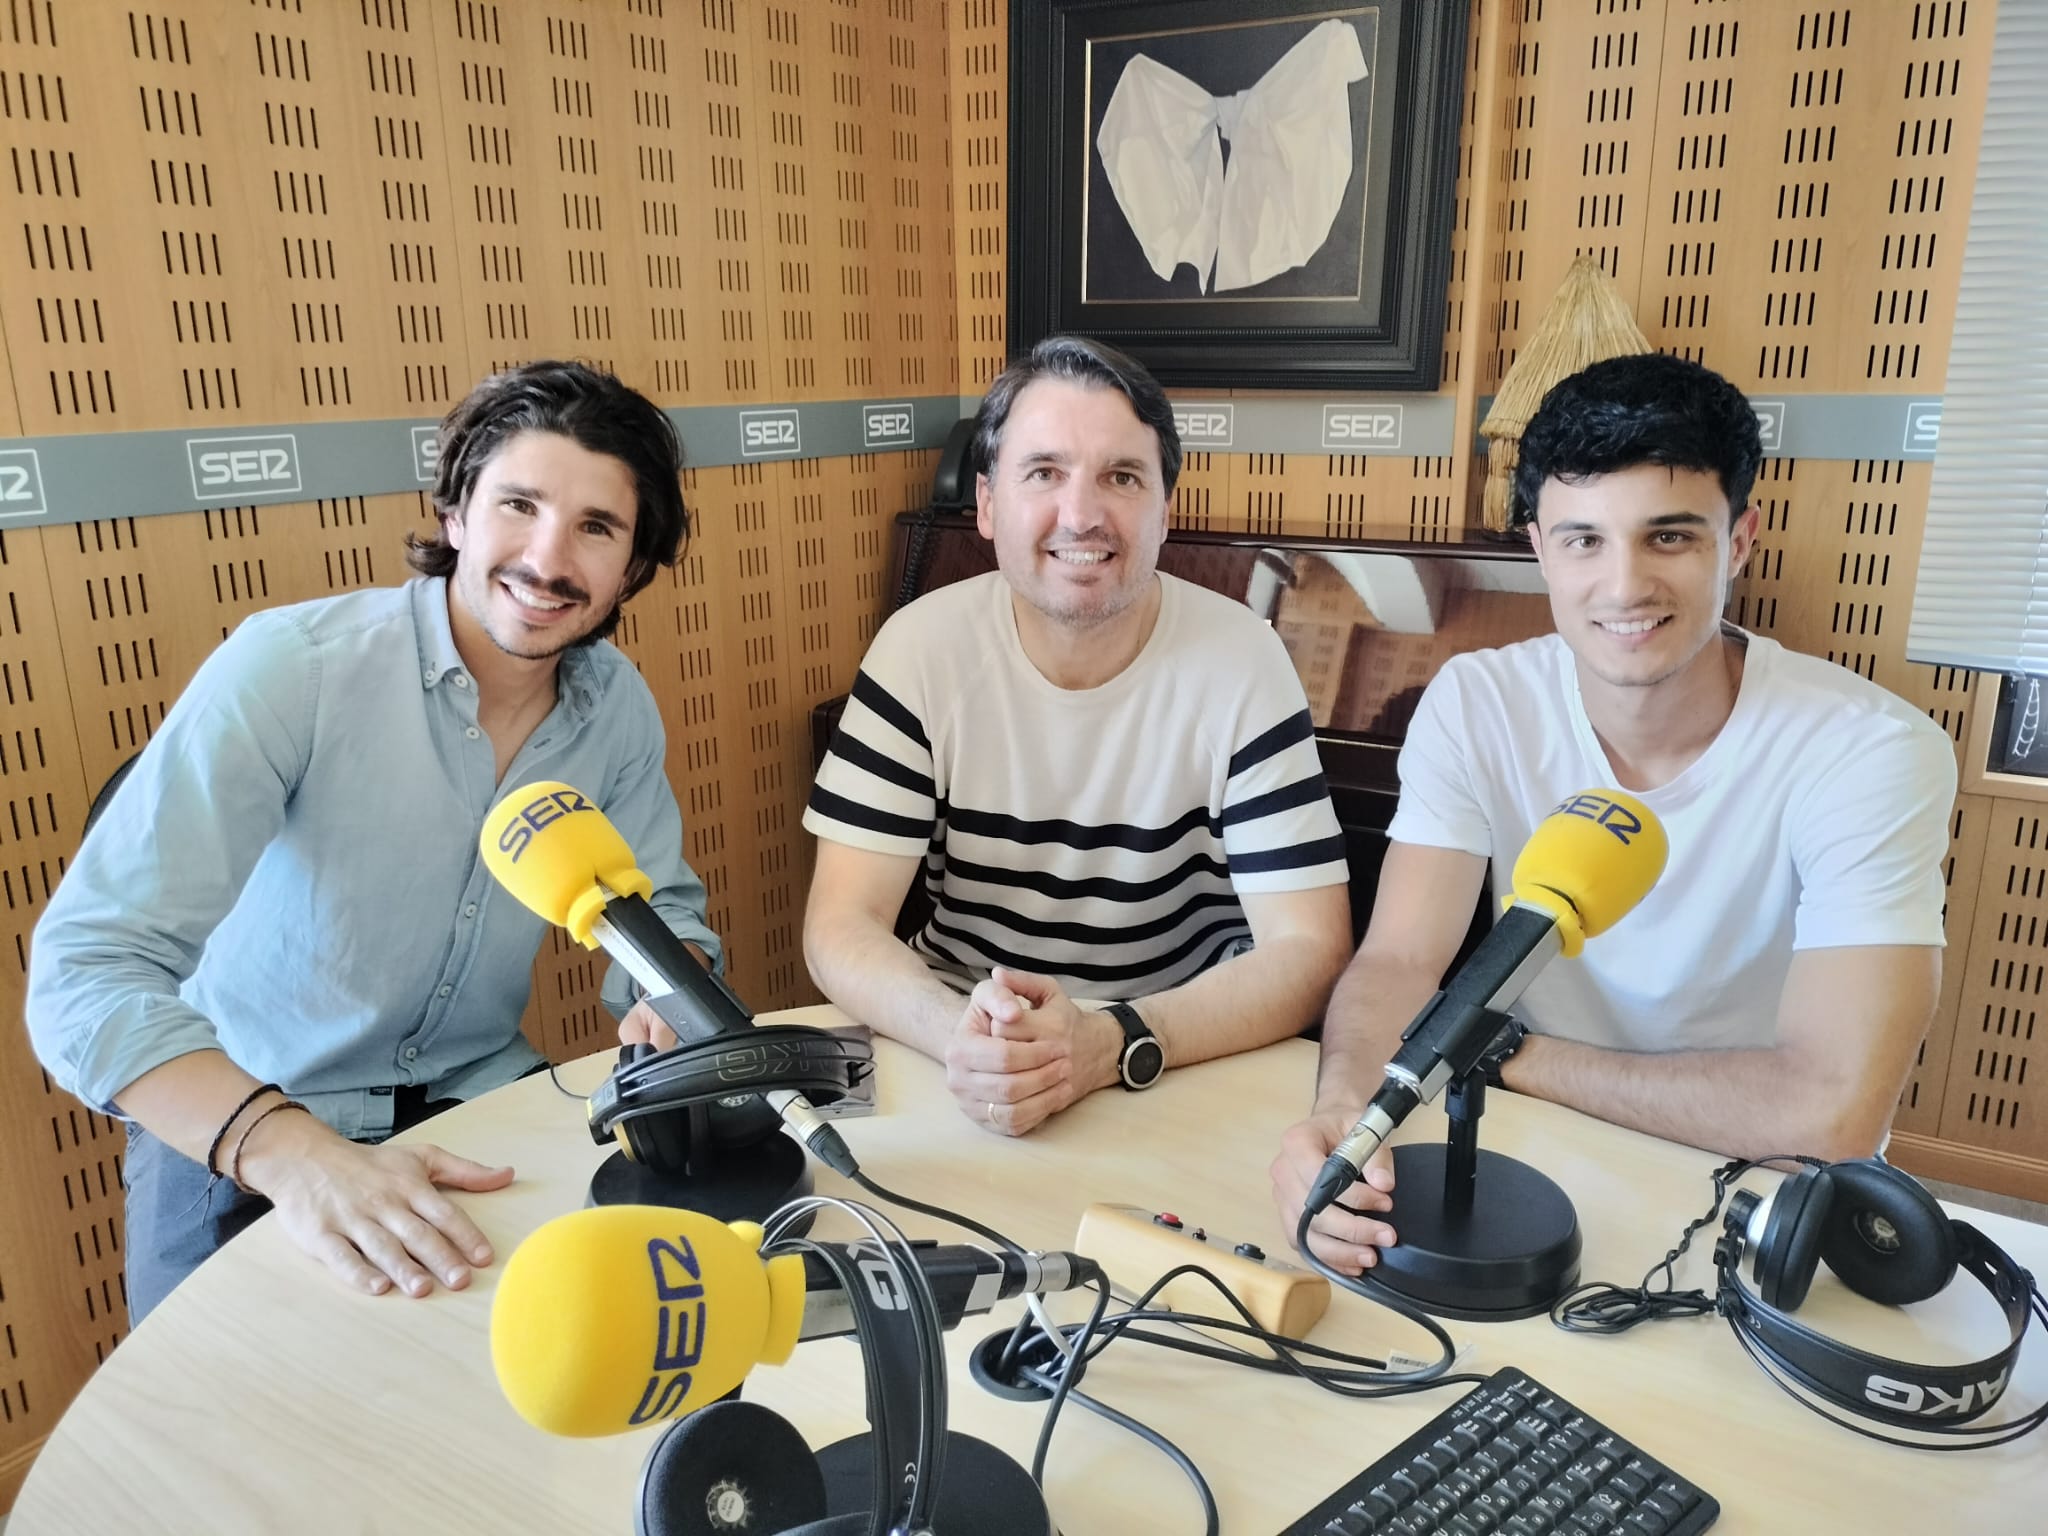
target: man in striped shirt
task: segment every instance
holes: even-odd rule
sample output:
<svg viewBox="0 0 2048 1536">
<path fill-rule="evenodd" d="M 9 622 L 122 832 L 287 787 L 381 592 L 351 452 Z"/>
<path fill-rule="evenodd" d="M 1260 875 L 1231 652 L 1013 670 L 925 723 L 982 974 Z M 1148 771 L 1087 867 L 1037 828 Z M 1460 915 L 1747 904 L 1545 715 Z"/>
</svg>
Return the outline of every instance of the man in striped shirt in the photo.
<svg viewBox="0 0 2048 1536">
<path fill-rule="evenodd" d="M 1018 1135 L 1100 1087 L 1150 1087 L 1164 1069 L 1238 1052 L 1295 1034 L 1317 1018 L 1351 950 L 1345 849 L 1323 781 L 1304 692 L 1280 640 L 1242 604 L 1155 571 L 1182 449 L 1158 384 L 1133 359 L 1084 338 L 1051 337 L 1009 368 L 989 390 L 976 424 L 978 529 L 995 544 L 1000 571 L 938 589 L 891 617 L 867 654 L 804 819 L 819 841 L 803 942 L 812 977 L 847 1014 L 944 1061 L 961 1109 L 996 1132 Z M 906 945 L 892 928 L 920 866 L 935 912 Z"/>
</svg>

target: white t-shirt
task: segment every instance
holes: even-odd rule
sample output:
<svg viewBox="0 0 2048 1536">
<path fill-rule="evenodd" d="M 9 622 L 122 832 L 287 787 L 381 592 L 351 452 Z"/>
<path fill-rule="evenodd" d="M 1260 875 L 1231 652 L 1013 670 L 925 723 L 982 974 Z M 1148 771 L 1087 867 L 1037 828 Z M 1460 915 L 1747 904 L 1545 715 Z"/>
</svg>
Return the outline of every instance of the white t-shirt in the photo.
<svg viewBox="0 0 2048 1536">
<path fill-rule="evenodd" d="M 1730 718 L 1703 754 L 1672 782 L 1639 795 L 1667 830 L 1671 856 L 1662 877 L 1638 908 L 1572 958 L 1553 960 L 1513 1009 L 1533 1029 L 1603 1047 L 1650 1051 L 1774 1045 L 1779 1000 L 1794 950 L 1865 945 L 1942 945 L 1949 816 L 1957 787 L 1954 749 L 1942 729 L 1895 695 L 1832 663 L 1730 628 L 1748 646 L 1739 692 Z M 1388 836 L 1402 843 L 1459 849 L 1491 858 L 1495 897 L 1508 893 L 1515 858 L 1539 821 L 1570 794 L 1619 782 L 1584 712 L 1573 655 L 1558 636 L 1453 657 L 1425 691 L 1400 756 L 1401 799 Z"/>
<path fill-rule="evenodd" d="M 923 857 L 935 914 L 911 944 L 934 967 L 970 985 L 998 964 L 1055 976 L 1071 994 L 1110 1000 L 1140 997 L 1177 985 L 1249 945 L 1239 893 L 1303 890 L 1347 881 L 1343 839 L 1328 797 L 1303 688 L 1279 638 L 1241 603 L 1164 574 L 1157 624 L 1137 658 L 1115 678 L 1090 690 L 1059 689 L 1023 653 L 1007 582 L 994 572 L 935 590 L 888 619 L 864 659 L 830 752 L 820 768 L 803 824 L 822 839 L 895 855 Z"/>
</svg>

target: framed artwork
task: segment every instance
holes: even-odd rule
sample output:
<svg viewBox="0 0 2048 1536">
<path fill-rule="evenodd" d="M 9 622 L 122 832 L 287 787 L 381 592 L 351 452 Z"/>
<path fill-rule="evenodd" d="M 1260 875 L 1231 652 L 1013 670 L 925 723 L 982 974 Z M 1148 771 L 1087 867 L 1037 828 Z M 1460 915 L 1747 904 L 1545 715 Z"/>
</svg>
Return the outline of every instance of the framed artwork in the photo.
<svg viewBox="0 0 2048 1536">
<path fill-rule="evenodd" d="M 1057 331 L 1083 332 L 1132 352 L 1166 384 L 1434 391 L 1439 385 L 1464 63 L 1466 0 L 1011 0 L 1010 335 L 1014 351 Z"/>
</svg>

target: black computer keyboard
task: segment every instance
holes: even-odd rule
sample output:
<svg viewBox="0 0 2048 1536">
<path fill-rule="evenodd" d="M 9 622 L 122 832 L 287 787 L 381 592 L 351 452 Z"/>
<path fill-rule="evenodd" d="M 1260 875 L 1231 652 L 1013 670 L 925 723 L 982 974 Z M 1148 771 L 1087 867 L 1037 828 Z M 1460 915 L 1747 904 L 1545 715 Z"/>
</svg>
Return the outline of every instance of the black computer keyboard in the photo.
<svg viewBox="0 0 2048 1536">
<path fill-rule="evenodd" d="M 1425 1425 L 1282 1531 L 1282 1536 L 1610 1536 L 1694 1536 L 1718 1519 L 1719 1504 L 1657 1460 L 1514 1368 L 1505 1368 Z"/>
</svg>

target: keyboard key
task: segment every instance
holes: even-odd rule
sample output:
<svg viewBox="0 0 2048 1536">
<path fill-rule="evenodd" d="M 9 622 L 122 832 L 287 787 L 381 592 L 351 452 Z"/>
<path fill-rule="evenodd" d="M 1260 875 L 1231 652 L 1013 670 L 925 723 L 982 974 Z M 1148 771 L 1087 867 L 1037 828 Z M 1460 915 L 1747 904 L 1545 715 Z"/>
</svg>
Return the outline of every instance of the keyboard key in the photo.
<svg viewBox="0 0 2048 1536">
<path fill-rule="evenodd" d="M 1442 1473 L 1456 1463 L 1446 1459 L 1441 1466 L 1434 1454 L 1426 1452 L 1414 1457 L 1403 1470 L 1402 1474 L 1413 1482 L 1419 1493 L 1427 1491 L 1436 1485 Z"/>
<path fill-rule="evenodd" d="M 1493 1480 L 1491 1474 L 1482 1477 L 1468 1466 L 1461 1466 L 1440 1483 L 1440 1490 L 1449 1494 L 1460 1509 Z"/>
<path fill-rule="evenodd" d="M 1517 1511 L 1515 1507 L 1497 1498 L 1490 1489 L 1481 1492 L 1468 1504 L 1464 1512 L 1468 1517 L 1477 1519 L 1483 1515 L 1487 1521 L 1489 1530 L 1495 1530 Z"/>
<path fill-rule="evenodd" d="M 1518 1506 L 1545 1485 L 1544 1480 L 1531 1470 L 1530 1465 L 1525 1462 L 1505 1474 L 1500 1485 L 1508 1489 L 1516 1500 Z"/>
<path fill-rule="evenodd" d="M 1659 1492 L 1652 1492 L 1639 1503 L 1639 1510 L 1652 1513 L 1669 1525 L 1675 1523 L 1683 1517 L 1684 1511 L 1683 1507 Z"/>
<path fill-rule="evenodd" d="M 1588 1507 L 1602 1511 L 1618 1526 L 1632 1512 L 1631 1506 L 1608 1490 L 1603 1488 L 1592 1495 L 1588 1502 Z"/>
<path fill-rule="evenodd" d="M 1446 1437 L 1457 1451 L 1461 1459 L 1484 1445 L 1493 1437 L 1491 1426 L 1474 1419 L 1464 1419 L 1453 1425 Z"/>
<path fill-rule="evenodd" d="M 1628 1536 L 1664 1536 L 1671 1528 L 1671 1524 L 1663 1517 L 1650 1509 L 1637 1509 L 1623 1525 L 1621 1530 Z"/>
<path fill-rule="evenodd" d="M 1398 1511 L 1404 1501 L 1394 1493 L 1388 1485 L 1380 1484 L 1368 1491 L 1352 1508 L 1354 1513 L 1364 1515 L 1377 1522 L 1390 1518 Z"/>
<path fill-rule="evenodd" d="M 1395 1499 L 1398 1506 L 1404 1506 L 1420 1496 L 1435 1480 L 1433 1472 L 1428 1474 L 1429 1481 L 1424 1483 L 1412 1464 L 1393 1473 L 1388 1479 L 1386 1485 Z"/>
<path fill-rule="evenodd" d="M 1651 1481 L 1625 1467 L 1612 1474 L 1606 1486 L 1633 1505 L 1648 1493 L 1653 1485 Z"/>
<path fill-rule="evenodd" d="M 1577 1501 L 1565 1494 L 1563 1490 L 1554 1485 L 1530 1496 L 1524 1502 L 1522 1511 L 1532 1513 L 1554 1524 L 1566 1518 L 1575 1506 Z"/>
<path fill-rule="evenodd" d="M 1497 1441 L 1477 1451 L 1467 1458 L 1466 1465 L 1478 1475 L 1485 1477 L 1498 1477 L 1513 1466 L 1517 1458 L 1511 1447 Z"/>
<path fill-rule="evenodd" d="M 1667 1478 L 1657 1486 L 1656 1492 L 1674 1503 L 1681 1514 L 1688 1512 L 1701 1500 L 1697 1490 L 1675 1479 Z"/>
<path fill-rule="evenodd" d="M 1417 1508 L 1429 1514 L 1440 1523 L 1456 1512 L 1459 1502 L 1448 1490 L 1441 1486 L 1417 1501 Z"/>
</svg>

